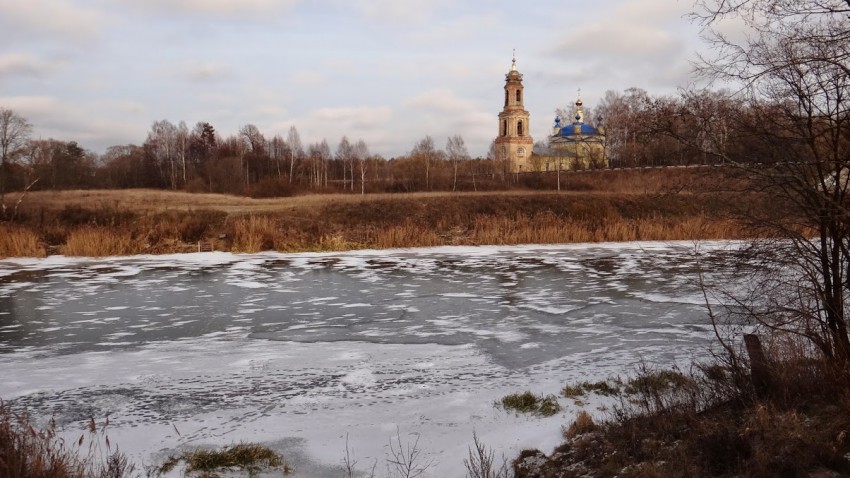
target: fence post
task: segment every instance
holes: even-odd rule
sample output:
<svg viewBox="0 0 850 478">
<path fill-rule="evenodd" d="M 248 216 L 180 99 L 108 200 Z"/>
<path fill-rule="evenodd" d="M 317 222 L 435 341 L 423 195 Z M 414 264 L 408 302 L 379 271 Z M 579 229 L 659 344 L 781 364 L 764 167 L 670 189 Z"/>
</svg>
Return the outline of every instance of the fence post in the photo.
<svg viewBox="0 0 850 478">
<path fill-rule="evenodd" d="M 772 374 L 770 365 L 767 359 L 762 345 L 758 336 L 754 334 L 746 334 L 744 337 L 745 344 L 750 361 L 751 375 L 752 381 L 757 397 L 761 398 L 768 394 L 772 386 Z"/>
</svg>

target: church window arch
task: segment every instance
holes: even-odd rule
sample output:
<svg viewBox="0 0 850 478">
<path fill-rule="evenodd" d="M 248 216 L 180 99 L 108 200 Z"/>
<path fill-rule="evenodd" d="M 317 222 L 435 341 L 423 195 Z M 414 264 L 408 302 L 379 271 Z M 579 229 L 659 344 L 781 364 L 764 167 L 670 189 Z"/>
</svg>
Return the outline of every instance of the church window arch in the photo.
<svg viewBox="0 0 850 478">
<path fill-rule="evenodd" d="M 507 134 L 507 120 L 503 120 L 502 125 L 502 129 L 501 133 L 502 136 L 506 136 Z"/>
<path fill-rule="evenodd" d="M 521 90 L 517 90 L 516 93 L 516 101 L 517 103 L 521 103 Z"/>
<path fill-rule="evenodd" d="M 505 91 L 505 105 L 507 108 L 508 104 L 509 98 L 509 93 L 507 89 Z"/>
<path fill-rule="evenodd" d="M 517 151 L 518 156 L 523 157 L 525 156 L 526 152 L 525 148 L 524 147 L 520 147 Z"/>
<path fill-rule="evenodd" d="M 519 136 L 523 136 L 524 134 L 524 132 L 523 123 L 521 119 L 517 124 L 517 133 Z"/>
</svg>

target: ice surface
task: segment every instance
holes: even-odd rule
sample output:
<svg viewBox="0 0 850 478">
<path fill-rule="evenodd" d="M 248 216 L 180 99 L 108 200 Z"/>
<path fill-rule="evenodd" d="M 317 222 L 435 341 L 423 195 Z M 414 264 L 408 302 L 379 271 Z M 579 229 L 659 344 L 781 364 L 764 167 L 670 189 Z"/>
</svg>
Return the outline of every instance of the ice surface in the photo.
<svg viewBox="0 0 850 478">
<path fill-rule="evenodd" d="M 522 448 L 533 447 L 549 451 L 560 439 L 560 429 L 581 408 L 563 398 L 564 413 L 545 419 L 508 414 L 492 406 L 503 395 L 526 390 L 556 395 L 565 383 L 627 374 L 640 360 L 667 365 L 703 354 L 711 337 L 696 282 L 695 249 L 710 256 L 716 266 L 737 243 L 642 243 L 503 247 L 451 247 L 332 253 L 238 255 L 221 253 L 87 259 L 56 257 L 0 261 L 0 397 L 43 418 L 53 415 L 67 435 L 77 438 L 89 417 L 110 420 L 110 440 L 141 463 L 150 463 L 179 447 L 259 441 L 278 448 L 294 460 L 301 476 L 339 476 L 346 443 L 364 469 L 387 455 L 390 439 L 399 432 L 406 442 L 420 437 L 419 446 L 435 463 L 428 476 L 460 476 L 473 430 L 501 456 L 512 457 Z M 583 407 L 599 414 L 595 400 Z"/>
</svg>

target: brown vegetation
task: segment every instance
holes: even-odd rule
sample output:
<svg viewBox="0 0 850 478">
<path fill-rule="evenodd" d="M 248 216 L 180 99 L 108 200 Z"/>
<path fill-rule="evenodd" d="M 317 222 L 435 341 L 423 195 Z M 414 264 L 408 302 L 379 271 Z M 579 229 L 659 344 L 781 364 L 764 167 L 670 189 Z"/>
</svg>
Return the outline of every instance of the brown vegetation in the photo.
<svg viewBox="0 0 850 478">
<path fill-rule="evenodd" d="M 213 194 L 190 194 L 155 190 L 33 192 L 22 206 L 14 225 L 17 237 L 30 237 L 34 244 L 45 244 L 48 252 L 83 256 L 123 255 L 123 254 L 191 252 L 199 249 L 199 241 L 217 250 L 257 252 L 262 250 L 305 251 L 438 246 L 438 245 L 513 245 L 511 244 L 721 238 L 748 236 L 748 230 L 733 218 L 734 193 L 703 194 L 697 190 L 719 180 L 738 181 L 708 168 L 641 170 L 641 171 L 598 171 L 563 175 L 562 186 L 573 190 L 556 191 L 501 191 L 488 193 L 409 193 L 409 194 L 340 195 L 311 195 L 263 200 Z M 0 256 L 44 255 L 44 247 L 11 246 L 12 234 L 0 239 Z"/>
<path fill-rule="evenodd" d="M 107 423 L 99 427 L 92 418 L 89 424 L 88 431 L 70 445 L 57 436 L 54 423 L 43 429 L 35 428 L 26 413 L 16 413 L 4 404 L 0 404 L 0 476 L 7 478 L 123 478 L 135 476 L 134 467 L 117 448 L 113 449 L 106 434 Z"/>
<path fill-rule="evenodd" d="M 616 390 L 619 403 L 601 423 L 596 423 L 586 412 L 580 412 L 575 421 L 564 430 L 565 442 L 548 457 L 535 450 L 526 451 L 513 463 L 518 477 L 577 477 L 582 476 L 636 478 L 665 477 L 707 477 L 846 476 L 850 471 L 850 400 L 846 392 L 850 378 L 846 370 L 829 361 L 810 359 L 798 342 L 794 346 L 785 341 L 769 348 L 772 379 L 769 393 L 760 393 L 744 371 L 716 363 L 695 368 L 691 373 L 643 368 L 626 384 L 617 380 L 602 388 L 606 392 L 596 392 L 597 384 L 566 387 L 572 397 L 579 390 L 607 395 L 609 390 Z"/>
<path fill-rule="evenodd" d="M 45 250 L 38 237 L 32 230 L 23 228 L 0 224 L 0 258 L 7 257 L 43 257 L 45 254 Z"/>
</svg>

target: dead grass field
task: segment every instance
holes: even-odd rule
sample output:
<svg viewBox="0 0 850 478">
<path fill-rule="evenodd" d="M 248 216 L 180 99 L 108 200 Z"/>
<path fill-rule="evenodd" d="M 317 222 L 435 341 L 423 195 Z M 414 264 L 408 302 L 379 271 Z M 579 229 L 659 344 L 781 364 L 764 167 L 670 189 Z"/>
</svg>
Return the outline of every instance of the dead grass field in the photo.
<svg viewBox="0 0 850 478">
<path fill-rule="evenodd" d="M 96 256 L 123 254 L 190 252 L 199 250 L 199 243 L 216 250 L 255 252 L 263 250 L 308 251 L 459 245 L 738 238 L 748 236 L 748 231 L 732 217 L 735 205 L 743 202 L 739 193 L 717 191 L 719 182 L 735 183 L 717 172 L 705 168 L 563 174 L 561 191 L 529 190 L 455 193 L 441 192 L 393 194 L 327 194 L 268 199 L 154 190 L 39 191 L 26 196 L 13 222 L 0 224 L 0 238 L 15 236 L 16 240 L 0 240 L 0 257 L 52 254 Z"/>
</svg>

